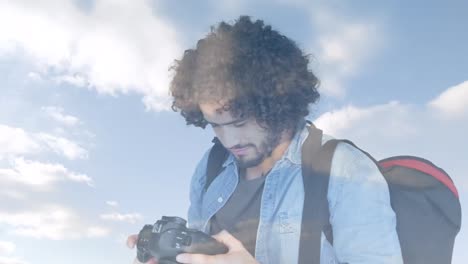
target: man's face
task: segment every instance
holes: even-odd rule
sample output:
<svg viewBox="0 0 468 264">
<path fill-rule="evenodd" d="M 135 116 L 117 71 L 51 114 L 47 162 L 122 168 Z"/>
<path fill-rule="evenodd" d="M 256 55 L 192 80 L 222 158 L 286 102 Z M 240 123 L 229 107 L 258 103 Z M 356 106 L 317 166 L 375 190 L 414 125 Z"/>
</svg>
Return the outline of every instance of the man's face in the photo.
<svg viewBox="0 0 468 264">
<path fill-rule="evenodd" d="M 280 135 L 274 133 L 259 126 L 257 122 L 253 119 L 234 117 L 227 111 L 222 110 L 223 102 L 214 102 L 212 103 L 201 103 L 200 107 L 205 119 L 212 127 L 214 132 L 225 148 L 229 150 L 235 157 L 240 168 L 247 168 L 254 167 L 262 163 L 266 158 L 270 156 L 273 150 L 278 144 L 280 140 Z"/>
</svg>

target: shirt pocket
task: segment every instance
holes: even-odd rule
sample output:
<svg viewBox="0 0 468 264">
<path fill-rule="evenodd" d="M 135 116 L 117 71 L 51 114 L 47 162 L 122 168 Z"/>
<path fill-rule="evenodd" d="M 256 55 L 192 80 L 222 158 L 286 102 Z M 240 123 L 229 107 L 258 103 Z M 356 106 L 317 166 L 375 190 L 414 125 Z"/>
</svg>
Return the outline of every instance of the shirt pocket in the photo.
<svg viewBox="0 0 468 264">
<path fill-rule="evenodd" d="M 291 215 L 287 212 L 280 212 L 278 216 L 278 226 L 279 234 L 286 234 L 297 233 L 297 228 L 292 221 L 293 219 L 288 215 Z"/>
<path fill-rule="evenodd" d="M 288 211 L 280 211 L 277 216 L 277 239 L 279 239 L 279 243 L 280 248 L 276 250 L 275 254 L 279 254 L 278 257 L 279 263 L 297 263 L 297 256 L 298 258 L 297 250 L 299 246 L 299 241 L 300 223 L 296 220 L 301 217 L 296 213 Z"/>
</svg>

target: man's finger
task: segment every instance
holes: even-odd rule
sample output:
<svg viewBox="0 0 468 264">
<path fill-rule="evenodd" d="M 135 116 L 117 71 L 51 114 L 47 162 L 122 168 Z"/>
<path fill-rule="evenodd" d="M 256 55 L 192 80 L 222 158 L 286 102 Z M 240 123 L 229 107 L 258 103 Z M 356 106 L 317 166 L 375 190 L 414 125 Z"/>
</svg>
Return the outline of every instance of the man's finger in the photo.
<svg viewBox="0 0 468 264">
<path fill-rule="evenodd" d="M 214 238 L 220 242 L 224 244 L 228 247 L 230 251 L 233 250 L 238 250 L 243 249 L 245 248 L 242 243 L 233 236 L 228 232 L 226 230 L 222 230 L 222 231 L 215 235 L 213 235 Z"/>
<path fill-rule="evenodd" d="M 138 235 L 134 234 L 135 235 L 130 235 L 127 239 L 126 243 L 127 247 L 132 248 L 136 245 L 138 239 Z"/>
</svg>

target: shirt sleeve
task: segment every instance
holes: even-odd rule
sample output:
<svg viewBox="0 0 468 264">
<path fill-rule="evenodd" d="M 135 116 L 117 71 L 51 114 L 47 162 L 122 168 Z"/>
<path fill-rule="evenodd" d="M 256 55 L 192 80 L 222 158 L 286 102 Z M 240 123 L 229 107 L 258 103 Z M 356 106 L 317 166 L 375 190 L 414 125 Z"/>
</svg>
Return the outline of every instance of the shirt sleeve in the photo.
<svg viewBox="0 0 468 264">
<path fill-rule="evenodd" d="M 333 232 L 333 246 L 337 257 L 340 263 L 358 264 L 377 263 L 387 263 L 392 264 L 403 263 L 399 241 L 396 229 L 396 216 L 391 206 L 388 185 L 374 162 L 361 151 L 346 143 L 338 143 L 332 162 L 328 196 L 330 209 L 330 220 Z"/>
</svg>

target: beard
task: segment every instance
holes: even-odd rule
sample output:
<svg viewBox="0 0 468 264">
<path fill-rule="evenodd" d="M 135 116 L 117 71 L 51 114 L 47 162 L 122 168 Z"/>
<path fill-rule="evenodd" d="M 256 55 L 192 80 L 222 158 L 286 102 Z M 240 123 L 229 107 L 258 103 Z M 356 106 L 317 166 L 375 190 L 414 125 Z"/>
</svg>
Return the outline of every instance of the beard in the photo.
<svg viewBox="0 0 468 264">
<path fill-rule="evenodd" d="M 281 133 L 269 132 L 264 140 L 263 140 L 258 147 L 254 144 L 248 144 L 243 147 L 253 147 L 254 151 L 253 157 L 238 157 L 234 155 L 236 159 L 237 164 L 240 169 L 244 169 L 254 167 L 260 165 L 266 158 L 270 157 L 273 151 L 278 145 L 280 143 Z"/>
</svg>

